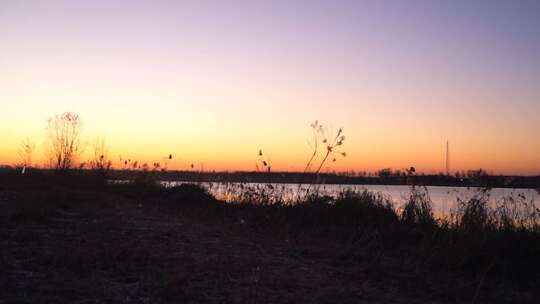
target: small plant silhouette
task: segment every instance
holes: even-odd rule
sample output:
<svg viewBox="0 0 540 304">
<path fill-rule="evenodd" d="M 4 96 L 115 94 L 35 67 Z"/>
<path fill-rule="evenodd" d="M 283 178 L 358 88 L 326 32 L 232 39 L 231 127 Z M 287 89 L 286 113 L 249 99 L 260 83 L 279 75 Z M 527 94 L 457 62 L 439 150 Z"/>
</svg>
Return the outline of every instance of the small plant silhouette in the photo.
<svg viewBox="0 0 540 304">
<path fill-rule="evenodd" d="M 332 141 L 330 141 L 326 138 L 323 139 L 323 142 L 326 146 L 326 152 L 315 173 L 319 174 L 323 166 L 331 155 L 332 157 L 333 155 L 332 162 L 336 162 L 337 160 L 336 156 L 340 156 L 345 157 L 347 156 L 346 152 L 340 150 L 344 142 L 345 138 L 343 134 L 343 128 L 339 128 L 339 129 Z"/>
<path fill-rule="evenodd" d="M 21 167 L 26 168 L 31 167 L 32 165 L 32 156 L 35 149 L 35 143 L 31 142 L 29 138 L 26 138 L 20 145 L 18 151 L 19 156 L 22 163 L 21 162 Z"/>
<path fill-rule="evenodd" d="M 310 158 L 305 167 L 304 172 L 304 173 L 308 172 L 312 164 L 318 153 L 318 150 L 320 138 L 324 133 L 323 125 L 319 124 L 318 120 L 314 120 L 316 121 L 310 125 L 311 128 L 313 133 L 313 137 L 312 142 L 308 140 L 308 144 L 313 151 L 313 152 Z"/>
<path fill-rule="evenodd" d="M 338 156 L 344 157 L 348 156 L 346 152 L 341 150 L 346 138 L 343 134 L 343 128 L 339 128 L 335 135 L 329 138 L 327 129 L 317 120 L 310 125 L 313 133 L 313 140 L 308 142 L 308 144 L 313 151 L 310 158 L 305 167 L 304 173 L 308 173 L 310 169 L 317 157 L 321 146 L 325 147 L 322 153 L 322 158 L 318 165 L 316 170 L 312 172 L 318 175 L 326 162 L 330 159 L 334 162 L 336 162 Z"/>
<path fill-rule="evenodd" d="M 102 171 L 106 171 L 112 168 L 112 163 L 108 156 L 108 152 L 109 150 L 107 146 L 104 138 L 96 138 L 92 146 L 93 150 L 93 158 L 89 162 L 90 169 Z"/>
<path fill-rule="evenodd" d="M 310 125 L 313 133 L 313 137 L 312 142 L 308 141 L 308 144 L 312 150 L 312 153 L 304 169 L 304 173 L 308 173 L 311 167 L 320 153 L 322 158 L 319 163 L 316 170 L 313 171 L 316 177 L 314 183 L 318 185 L 321 170 L 330 157 L 331 157 L 332 162 L 336 162 L 338 156 L 345 157 L 347 156 L 346 152 L 342 151 L 342 147 L 346 138 L 343 134 L 343 128 L 339 128 L 335 135 L 336 136 L 328 137 L 328 130 L 317 120 Z M 313 184 L 310 184 L 305 193 L 309 195 L 309 193 Z M 319 152 L 321 146 L 325 147 L 322 153 Z"/>
<path fill-rule="evenodd" d="M 271 172 L 271 167 L 269 158 L 264 159 L 263 157 L 264 157 L 262 149 L 259 149 L 258 156 L 258 160 L 256 164 L 256 168 L 259 173 L 261 170 L 261 167 L 258 165 L 261 165 L 263 170 L 262 171 Z"/>
<path fill-rule="evenodd" d="M 170 161 L 171 161 L 173 157 L 172 154 L 169 154 L 169 155 L 163 158 L 163 164 L 162 171 L 167 171 L 168 166 L 169 162 Z"/>
</svg>

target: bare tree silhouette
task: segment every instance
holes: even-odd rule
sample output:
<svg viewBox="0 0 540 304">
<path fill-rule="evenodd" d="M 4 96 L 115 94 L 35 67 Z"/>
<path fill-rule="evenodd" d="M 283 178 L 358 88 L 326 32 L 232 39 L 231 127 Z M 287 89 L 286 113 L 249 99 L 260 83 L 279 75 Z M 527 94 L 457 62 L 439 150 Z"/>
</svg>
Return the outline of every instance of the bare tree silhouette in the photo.
<svg viewBox="0 0 540 304">
<path fill-rule="evenodd" d="M 82 126 L 82 123 L 77 113 L 66 112 L 49 118 L 47 124 L 47 146 L 46 155 L 52 168 L 63 171 L 72 168 L 75 164 L 76 158 L 82 153 L 82 147 L 80 139 L 80 134 Z"/>
</svg>

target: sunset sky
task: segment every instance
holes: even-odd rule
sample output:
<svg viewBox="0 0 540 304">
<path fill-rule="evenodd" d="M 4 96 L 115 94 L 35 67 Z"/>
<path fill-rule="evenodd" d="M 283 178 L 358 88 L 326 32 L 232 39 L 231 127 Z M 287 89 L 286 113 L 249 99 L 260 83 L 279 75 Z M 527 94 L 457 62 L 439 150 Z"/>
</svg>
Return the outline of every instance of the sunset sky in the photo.
<svg viewBox="0 0 540 304">
<path fill-rule="evenodd" d="M 450 140 L 451 171 L 483 168 L 495 173 L 518 174 L 540 174 L 540 1 L 162 1 L 21 1 L 1 0 L 0 8 L 0 165 L 18 162 L 17 147 L 27 137 L 36 143 L 35 162 L 42 163 L 46 121 L 49 116 L 67 111 L 77 112 L 84 122 L 83 134 L 87 143 L 97 136 L 106 137 L 112 160 L 122 157 L 153 163 L 172 153 L 171 169 L 187 169 L 191 163 L 212 170 L 254 170 L 259 148 L 264 151 L 275 170 L 302 170 L 309 157 L 310 123 L 317 119 L 332 129 L 344 128 L 346 157 L 330 165 L 331 169 L 372 171 L 387 167 L 398 169 L 413 166 L 424 172 L 445 171 L 445 141 Z"/>
</svg>

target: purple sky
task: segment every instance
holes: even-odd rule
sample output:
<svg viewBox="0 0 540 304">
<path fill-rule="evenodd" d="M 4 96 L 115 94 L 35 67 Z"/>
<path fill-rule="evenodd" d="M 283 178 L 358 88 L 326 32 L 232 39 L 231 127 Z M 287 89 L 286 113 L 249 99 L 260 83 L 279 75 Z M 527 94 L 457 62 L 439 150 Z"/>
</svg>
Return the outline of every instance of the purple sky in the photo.
<svg viewBox="0 0 540 304">
<path fill-rule="evenodd" d="M 86 121 L 88 134 L 102 134 L 114 142 L 117 154 L 135 149 L 137 157 L 149 159 L 156 156 L 143 145 L 122 139 L 140 136 L 159 151 L 182 150 L 186 164 L 196 158 L 216 168 L 252 168 L 251 153 L 262 146 L 273 153 L 279 168 L 292 169 L 306 156 L 305 129 L 315 118 L 345 128 L 351 140 L 348 144 L 350 158 L 336 165 L 340 169 L 375 169 L 383 167 L 406 167 L 413 164 L 426 171 L 440 171 L 445 140 L 452 142 L 455 170 L 482 167 L 498 172 L 539 173 L 540 166 L 540 1 L 5 1 L 0 6 L 0 102 L 4 110 L 0 117 L 0 136 L 7 144 L 0 149 L 0 160 L 10 161 L 17 142 L 26 136 L 41 137 L 45 117 L 68 110 L 78 112 Z"/>
</svg>

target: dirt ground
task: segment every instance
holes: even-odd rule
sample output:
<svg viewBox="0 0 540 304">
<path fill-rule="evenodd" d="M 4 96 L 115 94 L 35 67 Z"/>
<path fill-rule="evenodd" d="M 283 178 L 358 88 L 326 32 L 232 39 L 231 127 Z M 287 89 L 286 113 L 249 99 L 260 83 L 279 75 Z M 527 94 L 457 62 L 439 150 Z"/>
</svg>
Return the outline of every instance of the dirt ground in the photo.
<svg viewBox="0 0 540 304">
<path fill-rule="evenodd" d="M 349 239 L 323 237 L 314 233 L 254 225 L 241 218 L 220 221 L 206 220 L 182 209 L 163 208 L 154 202 L 128 200 L 114 196 L 98 199 L 105 202 L 96 207 L 56 208 L 45 217 L 34 219 L 21 218 L 16 208 L 18 194 L 4 191 L 0 196 L 0 303 L 441 303 L 464 302 L 460 295 L 464 290 L 474 295 L 478 284 L 459 283 L 443 274 L 424 275 L 421 271 L 404 270 L 408 261 L 399 258 L 399 253 L 386 254 L 371 241 L 377 234 L 359 232 Z M 466 300 L 482 302 L 482 296 Z"/>
</svg>

